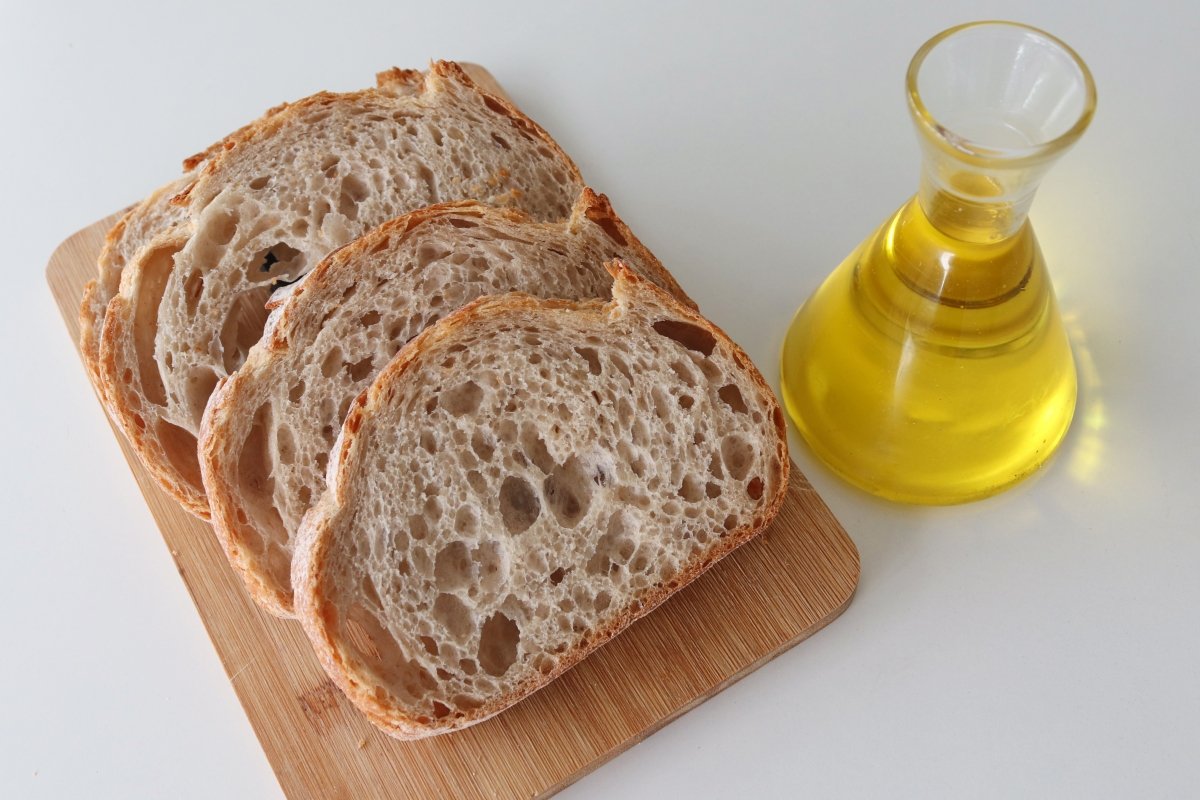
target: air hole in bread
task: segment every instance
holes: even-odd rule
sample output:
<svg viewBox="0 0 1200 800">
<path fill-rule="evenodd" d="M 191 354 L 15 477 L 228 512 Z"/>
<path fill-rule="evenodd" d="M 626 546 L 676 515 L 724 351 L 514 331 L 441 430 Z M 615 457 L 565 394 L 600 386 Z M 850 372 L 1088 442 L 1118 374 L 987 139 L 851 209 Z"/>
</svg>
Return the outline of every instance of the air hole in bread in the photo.
<svg viewBox="0 0 1200 800">
<path fill-rule="evenodd" d="M 567 570 L 562 567 L 558 567 L 550 573 L 549 578 L 551 585 L 559 585 L 565 577 Z"/>
<path fill-rule="evenodd" d="M 346 369 L 352 381 L 357 382 L 362 381 L 373 373 L 374 369 L 372 356 L 368 356 L 357 362 L 345 364 Z M 340 416 L 345 416 L 345 412 Z"/>
<path fill-rule="evenodd" d="M 761 477 L 756 476 L 747 484 L 747 492 L 750 497 L 755 500 L 759 500 L 763 496 L 764 484 Z"/>
<path fill-rule="evenodd" d="M 465 536 L 472 536 L 476 534 L 479 528 L 479 513 L 475 507 L 468 505 L 463 505 L 455 514 L 454 525 L 454 529 L 457 534 Z"/>
<path fill-rule="evenodd" d="M 251 180 L 248 185 L 250 189 L 255 191 L 263 189 L 269 184 L 270 180 L 269 176 L 260 176 Z"/>
<path fill-rule="evenodd" d="M 334 345 L 326 354 L 322 360 L 320 369 L 322 374 L 325 378 L 333 378 L 337 373 L 343 363 L 343 353 L 340 347 Z"/>
<path fill-rule="evenodd" d="M 466 587 L 475 577 L 475 569 L 467 544 L 462 541 L 453 541 L 442 548 L 435 560 L 434 575 L 439 591 L 448 592 Z"/>
<path fill-rule="evenodd" d="M 459 663 L 459 667 L 462 672 L 468 676 L 472 676 L 476 674 L 478 670 L 477 663 L 472 659 L 460 659 Z M 455 704 L 461 707 L 465 707 L 463 700 L 464 696 L 461 695 L 455 698 Z M 474 700 L 478 703 L 480 701 Z"/>
<path fill-rule="evenodd" d="M 358 220 L 358 205 L 371 194 L 367 186 L 358 176 L 349 173 L 342 180 L 338 201 L 338 211 L 349 220 Z"/>
<path fill-rule="evenodd" d="M 491 137 L 494 142 L 505 150 L 511 150 L 511 145 L 502 137 L 495 133 L 491 133 Z"/>
<path fill-rule="evenodd" d="M 440 404 L 447 412 L 454 416 L 462 416 L 474 413 L 480 406 L 483 396 L 483 389 L 473 381 L 466 381 L 458 386 L 442 391 L 439 397 Z"/>
<path fill-rule="evenodd" d="M 496 677 L 504 675 L 516 660 L 521 633 L 517 624 L 502 612 L 496 612 L 489 617 L 482 627 L 477 658 L 480 665 L 485 672 Z"/>
<path fill-rule="evenodd" d="M 456 641 L 462 641 L 474 630 L 474 623 L 473 616 L 469 608 L 454 594 L 444 592 L 439 594 L 433 604 L 432 613 L 433 618 L 443 626 Z"/>
<path fill-rule="evenodd" d="M 588 471 L 576 456 L 571 456 L 563 465 L 554 467 L 543 483 L 543 495 L 548 506 L 560 524 L 568 528 L 573 528 L 586 514 L 590 505 L 593 488 L 593 484 Z"/>
<path fill-rule="evenodd" d="M 451 217 L 447 220 L 452 227 L 463 229 L 474 228 L 478 227 L 478 223 L 461 217 Z"/>
<path fill-rule="evenodd" d="M 203 274 L 198 270 L 193 270 L 185 281 L 184 288 L 186 309 L 189 314 L 194 314 L 197 308 L 200 298 L 202 294 L 205 281 Z"/>
<path fill-rule="evenodd" d="M 433 715 L 435 719 L 441 719 L 447 716 L 451 713 L 451 709 L 442 703 L 436 700 L 432 702 Z M 439 670 L 439 677 L 444 680 L 449 679 L 450 675 L 447 672 L 444 678 L 441 674 L 444 670 Z"/>
<path fill-rule="evenodd" d="M 430 204 L 440 202 L 436 177 L 433 171 L 425 164 L 419 163 L 415 165 L 415 171 L 417 175 L 425 185 L 426 191 Z"/>
<path fill-rule="evenodd" d="M 365 327 L 370 327 L 379 323 L 382 315 L 378 310 L 372 310 L 363 314 L 360 318 L 360 323 Z"/>
<path fill-rule="evenodd" d="M 293 282 L 303 274 L 306 259 L 300 251 L 282 241 L 256 254 L 251 260 L 251 265 L 246 278 L 252 283 L 272 283 L 274 288 Z"/>
<path fill-rule="evenodd" d="M 718 389 L 718 395 L 723 402 L 730 406 L 733 411 L 744 414 L 749 410 L 737 386 L 732 384 L 728 384 Z"/>
<path fill-rule="evenodd" d="M 524 532 L 536 521 L 541 511 L 541 503 L 530 484 L 521 477 L 509 475 L 502 483 L 499 495 L 499 505 L 502 521 L 509 534 L 518 534 Z"/>
<path fill-rule="evenodd" d="M 319 230 L 324 228 L 324 222 L 331 208 L 328 202 L 323 199 L 319 199 L 316 203 L 313 209 L 313 226 Z"/>
<path fill-rule="evenodd" d="M 675 341 L 687 349 L 700 353 L 706 357 L 711 355 L 715 347 L 716 341 L 712 333 L 697 325 L 679 320 L 661 320 L 652 324 L 653 329 L 661 335 Z"/>
<path fill-rule="evenodd" d="M 596 349 L 588 347 L 575 347 L 575 352 L 587 361 L 589 370 L 592 375 L 601 375 L 601 363 Z"/>
<path fill-rule="evenodd" d="M 332 446 L 336 438 L 336 432 L 332 424 L 325 424 L 321 430 L 321 435 L 327 449 Z"/>
<path fill-rule="evenodd" d="M 334 154 L 329 154 L 324 157 L 319 166 L 319 170 L 324 173 L 326 177 L 331 178 L 336 177 L 336 168 L 340 162 L 340 157 Z"/>
<path fill-rule="evenodd" d="M 420 541 L 425 539 L 428 535 L 429 531 L 428 526 L 423 516 L 419 515 L 412 515 L 409 519 L 409 529 L 412 539 Z"/>
<path fill-rule="evenodd" d="M 685 501 L 693 503 L 703 500 L 706 496 L 705 490 L 700 479 L 693 475 L 686 475 L 679 488 L 678 493 Z"/>
<path fill-rule="evenodd" d="M 285 425 L 281 425 L 277 428 L 276 435 L 276 448 L 278 456 L 278 460 L 283 464 L 290 465 L 294 463 L 296 453 L 294 436 L 290 428 Z"/>
<path fill-rule="evenodd" d="M 729 473 L 734 479 L 741 480 L 747 476 L 754 457 L 754 448 L 752 444 L 739 434 L 729 434 L 722 439 L 721 450 L 722 460 Z"/>
<path fill-rule="evenodd" d="M 691 408 L 694 404 L 694 399 L 691 395 L 683 394 L 678 397 L 678 402 L 681 407 L 686 410 Z"/>
<path fill-rule="evenodd" d="M 205 228 L 208 242 L 220 246 L 226 245 L 233 239 L 240 221 L 240 217 L 236 209 L 225 209 L 216 213 Z"/>
<path fill-rule="evenodd" d="M 593 608 L 598 612 L 604 612 L 611 604 L 611 595 L 606 591 L 600 591 L 595 597 L 593 601 Z"/>
</svg>

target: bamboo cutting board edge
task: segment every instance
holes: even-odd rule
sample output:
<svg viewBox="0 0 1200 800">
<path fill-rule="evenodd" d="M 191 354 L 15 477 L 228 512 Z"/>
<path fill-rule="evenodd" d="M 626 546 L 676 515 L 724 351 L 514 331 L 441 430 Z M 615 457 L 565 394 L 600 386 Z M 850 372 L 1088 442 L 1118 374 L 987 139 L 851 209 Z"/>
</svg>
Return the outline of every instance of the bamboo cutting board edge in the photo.
<svg viewBox="0 0 1200 800">
<path fill-rule="evenodd" d="M 710 572 L 553 683 L 500 716 L 460 733 L 415 743 L 395 742 L 374 731 L 334 689 L 318 666 L 297 626 L 262 613 L 246 596 L 207 527 L 184 512 L 157 487 L 118 434 L 121 447 L 241 703 L 287 797 L 392 797 L 389 790 L 485 797 L 544 797 L 559 791 L 826 626 L 850 604 L 859 576 L 858 554 L 851 541 L 794 464 L 787 500 L 775 525 L 719 563 Z M 53 253 L 45 274 L 73 341 L 78 348 L 78 304 L 84 283 L 93 275 L 95 259 L 106 232 L 120 215 L 113 215 L 71 235 Z M 691 623 L 693 615 L 729 607 L 741 603 L 740 616 L 728 613 L 696 631 Z M 643 685 L 622 686 L 621 677 L 640 674 L 620 667 L 629 662 L 658 669 Z M 562 706 L 581 712 L 563 721 Z M 613 695 L 613 687 L 628 688 L 629 696 Z"/>
</svg>

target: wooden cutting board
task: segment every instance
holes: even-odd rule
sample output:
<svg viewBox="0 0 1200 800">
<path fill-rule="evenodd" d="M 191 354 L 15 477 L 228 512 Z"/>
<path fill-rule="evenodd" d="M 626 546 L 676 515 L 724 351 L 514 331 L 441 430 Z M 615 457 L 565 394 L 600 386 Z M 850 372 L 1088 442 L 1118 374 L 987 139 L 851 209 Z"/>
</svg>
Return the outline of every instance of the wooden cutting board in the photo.
<svg viewBox="0 0 1200 800">
<path fill-rule="evenodd" d="M 828 624 L 848 606 L 859 577 L 856 547 L 801 473 L 794 466 L 786 503 L 771 528 L 715 566 L 711 571 L 543 690 L 498 717 L 452 735 L 407 744 L 386 738 L 365 721 L 325 676 L 298 624 L 273 618 L 255 607 L 226 561 L 209 526 L 186 514 L 156 486 L 119 435 L 121 447 L 232 683 L 287 797 L 357 800 L 373 798 L 523 798 L 550 796 Z M 73 342 L 78 342 L 78 309 L 84 283 L 91 278 L 104 235 L 119 216 L 114 215 L 72 235 L 53 253 L 46 275 Z"/>
</svg>

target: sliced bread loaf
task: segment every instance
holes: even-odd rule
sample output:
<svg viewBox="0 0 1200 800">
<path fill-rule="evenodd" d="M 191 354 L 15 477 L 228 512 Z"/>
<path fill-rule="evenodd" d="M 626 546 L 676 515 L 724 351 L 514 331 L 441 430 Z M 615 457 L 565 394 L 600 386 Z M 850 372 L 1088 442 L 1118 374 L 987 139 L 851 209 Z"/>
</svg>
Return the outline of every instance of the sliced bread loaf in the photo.
<svg viewBox="0 0 1200 800">
<path fill-rule="evenodd" d="M 226 140 L 205 164 L 198 179 L 175 199 L 187 205 L 184 222 L 123 269 L 121 288 L 106 310 L 99 366 L 109 406 L 150 472 L 190 510 L 203 517 L 209 516 L 197 460 L 195 439 L 205 406 L 217 382 L 238 368 L 264 328 L 266 303 L 273 290 L 298 279 L 332 251 L 392 217 L 436 202 L 472 198 L 496 205 L 513 205 L 539 221 L 566 217 L 583 186 L 575 165 L 543 130 L 502 99 L 480 90 L 457 64 L 437 61 L 426 74 L 402 69 L 380 74 L 381 88 L 345 94 L 321 93 L 281 108 Z"/>
<path fill-rule="evenodd" d="M 782 504 L 789 470 L 783 417 L 775 398 L 749 359 L 724 333 L 647 281 L 616 264 L 612 303 L 549 301 L 511 294 L 480 299 L 431 327 L 407 345 L 352 405 L 331 458 L 328 490 L 303 520 L 293 563 L 296 612 L 331 678 L 378 727 L 396 738 L 418 738 L 465 727 L 503 710 L 553 679 L 766 526 Z"/>
<path fill-rule="evenodd" d="M 690 305 L 679 286 L 616 215 L 605 197 L 586 189 L 568 221 L 536 223 L 520 212 L 465 202 L 429 207 L 392 220 L 332 254 L 300 282 L 273 313 L 265 337 L 251 349 L 245 364 L 215 390 L 201 425 L 200 461 L 214 526 L 229 558 L 243 576 L 252 595 L 270 612 L 289 617 L 293 609 L 290 575 L 293 538 L 303 515 L 324 490 L 328 454 L 352 401 L 406 342 L 441 318 L 482 295 L 518 291 L 545 298 L 581 299 L 610 297 L 612 280 L 603 263 L 617 259 Z"/>
</svg>

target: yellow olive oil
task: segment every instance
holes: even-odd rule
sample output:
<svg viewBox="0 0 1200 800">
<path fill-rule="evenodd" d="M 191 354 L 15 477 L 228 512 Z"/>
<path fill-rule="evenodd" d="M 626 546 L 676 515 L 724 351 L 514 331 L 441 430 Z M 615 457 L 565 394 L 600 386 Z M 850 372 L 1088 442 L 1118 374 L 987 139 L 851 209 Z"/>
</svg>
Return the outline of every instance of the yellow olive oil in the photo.
<svg viewBox="0 0 1200 800">
<path fill-rule="evenodd" d="M 901 501 L 934 504 L 960 502 L 996 493 L 1034 471 L 1053 451 L 1069 427 L 1076 401 L 1076 376 L 1071 351 L 1042 256 L 1028 219 L 1021 219 L 1014 233 L 988 235 L 1017 220 L 981 220 L 979 214 L 1006 213 L 1003 205 L 966 210 L 954 196 L 930 194 L 924 207 L 916 196 L 843 262 L 798 312 L 788 332 L 782 353 L 781 392 L 789 414 L 816 454 L 844 478 L 873 493 Z"/>
</svg>

